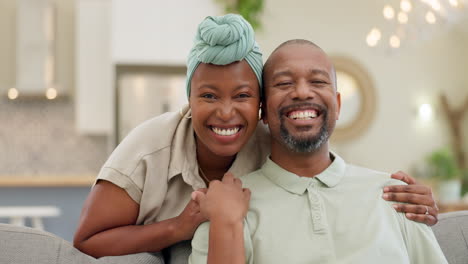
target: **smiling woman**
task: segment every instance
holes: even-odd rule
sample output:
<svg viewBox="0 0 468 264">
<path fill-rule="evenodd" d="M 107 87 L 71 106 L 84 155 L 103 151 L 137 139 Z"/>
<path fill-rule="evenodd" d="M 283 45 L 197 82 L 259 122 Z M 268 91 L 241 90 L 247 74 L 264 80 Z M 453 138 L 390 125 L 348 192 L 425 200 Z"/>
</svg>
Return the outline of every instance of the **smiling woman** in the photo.
<svg viewBox="0 0 468 264">
<path fill-rule="evenodd" d="M 340 117 L 337 123 L 332 139 L 334 141 L 346 141 L 360 136 L 371 124 L 376 110 L 376 100 L 374 84 L 369 74 L 364 67 L 354 60 L 348 57 L 332 56 L 332 60 L 335 67 L 337 78 L 337 88 L 341 95 L 341 106 Z"/>
</svg>

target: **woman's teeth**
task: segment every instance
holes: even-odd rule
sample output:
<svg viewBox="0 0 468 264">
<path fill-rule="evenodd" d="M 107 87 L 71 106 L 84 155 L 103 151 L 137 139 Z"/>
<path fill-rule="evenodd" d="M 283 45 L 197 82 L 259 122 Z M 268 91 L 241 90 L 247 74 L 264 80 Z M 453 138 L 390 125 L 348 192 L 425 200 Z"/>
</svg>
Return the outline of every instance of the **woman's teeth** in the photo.
<svg viewBox="0 0 468 264">
<path fill-rule="evenodd" d="M 237 127 L 228 129 L 224 129 L 220 128 L 212 127 L 212 131 L 217 134 L 223 136 L 230 136 L 236 134 L 239 130 L 241 128 Z"/>
<path fill-rule="evenodd" d="M 311 119 L 317 117 L 317 111 L 294 111 L 289 114 L 288 117 L 296 120 L 301 119 Z"/>
</svg>

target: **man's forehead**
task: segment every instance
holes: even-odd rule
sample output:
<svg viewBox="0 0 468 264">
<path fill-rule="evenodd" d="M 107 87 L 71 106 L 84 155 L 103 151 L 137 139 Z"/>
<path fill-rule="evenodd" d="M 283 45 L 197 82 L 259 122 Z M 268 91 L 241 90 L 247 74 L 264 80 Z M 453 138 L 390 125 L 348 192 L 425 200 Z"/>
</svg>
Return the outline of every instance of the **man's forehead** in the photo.
<svg viewBox="0 0 468 264">
<path fill-rule="evenodd" d="M 287 70 L 289 64 L 293 64 L 297 61 L 308 61 L 316 67 L 313 68 L 320 68 L 328 72 L 328 71 L 332 70 L 332 64 L 325 52 L 319 48 L 312 45 L 304 44 L 288 44 L 276 50 L 270 57 L 270 64 L 266 70 L 272 73 L 278 71 L 283 71 Z"/>
</svg>

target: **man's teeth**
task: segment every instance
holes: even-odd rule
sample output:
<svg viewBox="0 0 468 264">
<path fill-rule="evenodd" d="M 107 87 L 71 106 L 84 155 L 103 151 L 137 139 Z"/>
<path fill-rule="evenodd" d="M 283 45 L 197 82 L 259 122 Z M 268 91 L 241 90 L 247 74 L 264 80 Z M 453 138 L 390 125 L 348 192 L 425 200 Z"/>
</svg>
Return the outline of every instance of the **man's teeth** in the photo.
<svg viewBox="0 0 468 264">
<path fill-rule="evenodd" d="M 301 119 L 311 119 L 317 117 L 317 112 L 315 111 L 295 111 L 289 114 L 289 118 L 296 119 L 294 120 Z"/>
<path fill-rule="evenodd" d="M 215 127 L 212 127 L 212 131 L 219 135 L 226 136 L 230 136 L 235 134 L 239 131 L 239 127 L 232 128 L 228 129 L 224 129 Z"/>
</svg>

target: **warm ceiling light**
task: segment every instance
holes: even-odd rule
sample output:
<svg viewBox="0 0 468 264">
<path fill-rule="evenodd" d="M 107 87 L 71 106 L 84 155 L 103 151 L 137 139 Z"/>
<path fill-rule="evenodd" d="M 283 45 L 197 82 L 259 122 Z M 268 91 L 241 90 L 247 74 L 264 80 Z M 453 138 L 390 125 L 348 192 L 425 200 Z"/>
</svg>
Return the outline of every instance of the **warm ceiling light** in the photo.
<svg viewBox="0 0 468 264">
<path fill-rule="evenodd" d="M 450 5 L 452 5 L 454 7 L 458 7 L 459 3 L 459 1 L 457 0 L 449 0 Z"/>
<path fill-rule="evenodd" d="M 408 0 L 401 0 L 400 5 L 401 10 L 403 10 L 405 12 L 410 12 L 412 8 L 412 5 L 410 1 Z"/>
<path fill-rule="evenodd" d="M 17 89 L 15 88 L 10 88 L 8 91 L 8 97 L 11 101 L 12 100 L 16 99 L 19 95 L 19 93 Z"/>
<path fill-rule="evenodd" d="M 393 18 L 395 14 L 394 10 L 391 6 L 387 5 L 386 5 L 383 10 L 383 14 L 384 18 L 385 18 L 388 20 L 394 19 Z"/>
<path fill-rule="evenodd" d="M 433 12 L 429 11 L 426 14 L 425 18 L 427 22 L 427 23 L 431 24 L 435 24 L 436 22 L 436 18 Z"/>
<path fill-rule="evenodd" d="M 390 38 L 389 43 L 392 48 L 396 48 L 400 47 L 400 40 L 397 36 L 393 35 Z"/>
<path fill-rule="evenodd" d="M 398 15 L 398 21 L 402 24 L 406 24 L 408 21 L 408 16 L 407 14 L 403 12 L 399 12 Z"/>
<path fill-rule="evenodd" d="M 52 100 L 56 98 L 57 96 L 57 90 L 54 88 L 48 88 L 46 91 L 46 95 L 47 99 Z"/>
<path fill-rule="evenodd" d="M 419 115 L 422 120 L 427 121 L 431 120 L 431 119 L 433 115 L 433 110 L 431 105 L 426 103 L 427 104 L 422 104 L 419 108 L 418 113 L 419 111 Z"/>
</svg>

